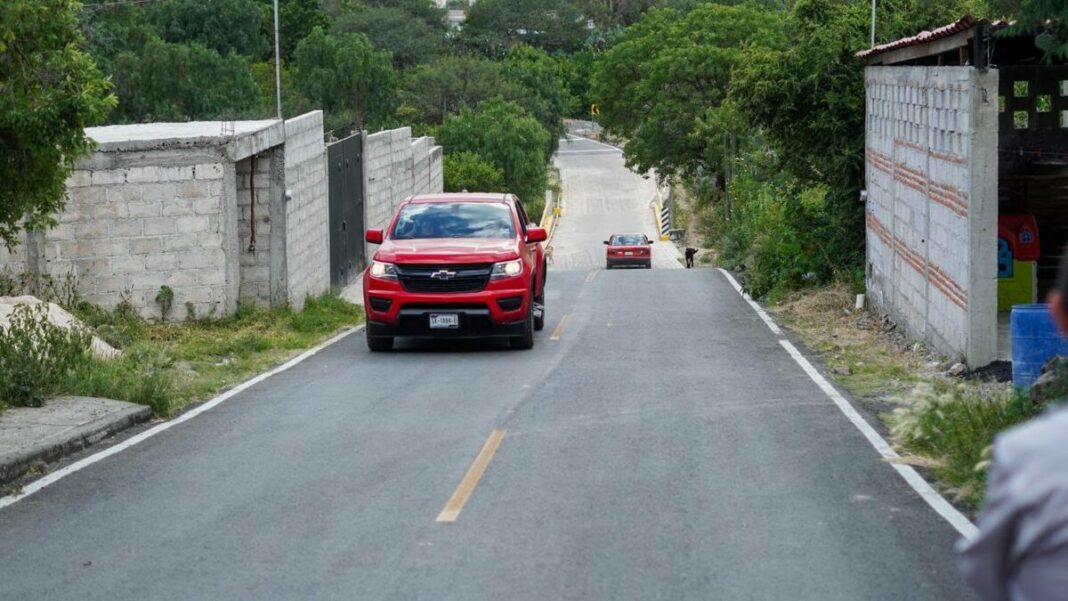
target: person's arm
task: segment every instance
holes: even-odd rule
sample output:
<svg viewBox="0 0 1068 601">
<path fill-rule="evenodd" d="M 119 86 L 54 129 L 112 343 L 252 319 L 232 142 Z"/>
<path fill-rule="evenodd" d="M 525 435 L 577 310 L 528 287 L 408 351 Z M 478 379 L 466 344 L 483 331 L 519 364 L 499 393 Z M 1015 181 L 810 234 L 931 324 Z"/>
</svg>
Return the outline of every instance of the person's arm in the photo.
<svg viewBox="0 0 1068 601">
<path fill-rule="evenodd" d="M 1015 499 L 1010 484 L 1014 465 L 1006 463 L 1002 453 L 995 451 L 995 461 L 988 476 L 988 487 L 983 508 L 978 521 L 979 534 L 973 539 L 958 544 L 958 564 L 962 575 L 984 601 L 1011 601 L 1009 595 L 1009 581 L 1014 570 L 1010 565 L 1011 552 L 1015 539 L 1020 499 Z"/>
</svg>

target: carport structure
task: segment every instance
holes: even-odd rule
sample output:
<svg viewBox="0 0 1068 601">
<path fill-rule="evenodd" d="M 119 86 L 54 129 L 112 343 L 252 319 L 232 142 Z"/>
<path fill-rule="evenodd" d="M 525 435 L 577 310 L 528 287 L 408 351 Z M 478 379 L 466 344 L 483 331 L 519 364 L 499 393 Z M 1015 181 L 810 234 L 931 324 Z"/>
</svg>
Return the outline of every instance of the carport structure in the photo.
<svg viewBox="0 0 1068 601">
<path fill-rule="evenodd" d="M 1041 300 L 1051 287 L 1068 235 L 1068 65 L 1046 62 L 1032 35 L 1005 36 L 1006 25 L 967 16 L 949 25 L 857 53 L 866 63 L 866 167 L 867 291 L 874 306 L 886 311 L 914 337 L 950 357 L 961 357 L 974 367 L 1011 356 L 1007 327 L 1010 306 Z"/>
</svg>

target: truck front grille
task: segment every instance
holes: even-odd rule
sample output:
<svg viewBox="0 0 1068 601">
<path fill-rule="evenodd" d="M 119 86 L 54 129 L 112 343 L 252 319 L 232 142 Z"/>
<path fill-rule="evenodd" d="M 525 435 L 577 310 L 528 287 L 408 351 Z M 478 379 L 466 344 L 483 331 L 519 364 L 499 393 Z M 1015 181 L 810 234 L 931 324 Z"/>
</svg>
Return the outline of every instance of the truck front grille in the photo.
<svg viewBox="0 0 1068 601">
<path fill-rule="evenodd" d="M 484 289 L 489 282 L 492 269 L 492 265 L 476 264 L 478 265 L 396 265 L 398 279 L 408 292 L 447 293 L 477 292 Z"/>
</svg>

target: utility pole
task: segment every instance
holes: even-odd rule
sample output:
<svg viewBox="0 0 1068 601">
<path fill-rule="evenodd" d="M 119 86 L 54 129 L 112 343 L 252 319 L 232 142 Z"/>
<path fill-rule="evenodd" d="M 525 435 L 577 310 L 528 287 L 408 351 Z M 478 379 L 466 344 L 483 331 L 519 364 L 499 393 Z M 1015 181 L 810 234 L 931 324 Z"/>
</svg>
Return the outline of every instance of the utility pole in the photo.
<svg viewBox="0 0 1068 601">
<path fill-rule="evenodd" d="M 871 19 L 870 42 L 870 46 L 873 47 L 875 46 L 875 35 L 876 13 L 876 0 L 872 0 L 871 5 Z"/>
<path fill-rule="evenodd" d="M 273 4 L 274 20 L 275 72 L 276 100 L 277 119 L 283 119 L 281 95 L 280 60 L 279 29 L 279 0 L 274 0 Z"/>
</svg>

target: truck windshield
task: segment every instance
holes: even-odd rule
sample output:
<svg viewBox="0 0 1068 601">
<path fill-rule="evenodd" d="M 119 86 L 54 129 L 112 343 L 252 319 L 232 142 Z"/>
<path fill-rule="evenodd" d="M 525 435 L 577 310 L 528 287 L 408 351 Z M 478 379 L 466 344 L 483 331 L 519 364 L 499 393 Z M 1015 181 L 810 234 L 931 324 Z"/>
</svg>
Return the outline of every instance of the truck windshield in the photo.
<svg viewBox="0 0 1068 601">
<path fill-rule="evenodd" d="M 405 206 L 400 212 L 392 235 L 392 239 L 467 238 L 510 238 L 515 236 L 511 211 L 504 203 L 458 202 L 454 203 L 416 203 Z"/>
</svg>

